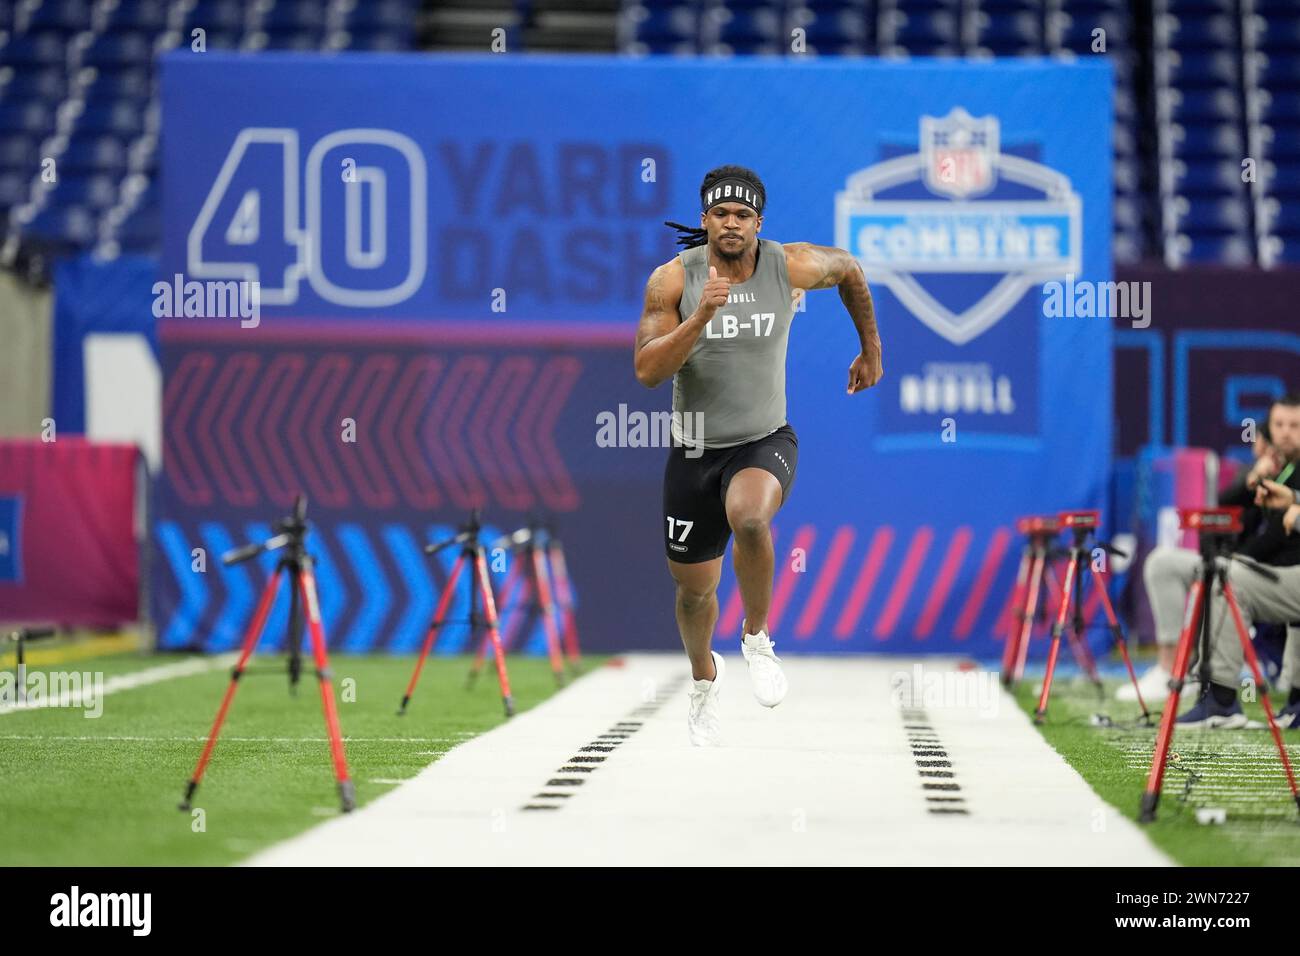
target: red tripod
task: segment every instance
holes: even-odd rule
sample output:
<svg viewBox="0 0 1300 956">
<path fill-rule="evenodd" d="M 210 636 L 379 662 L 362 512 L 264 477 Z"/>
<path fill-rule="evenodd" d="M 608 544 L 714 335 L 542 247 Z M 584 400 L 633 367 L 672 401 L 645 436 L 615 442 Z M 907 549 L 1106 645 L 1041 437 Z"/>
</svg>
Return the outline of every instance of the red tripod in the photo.
<svg viewBox="0 0 1300 956">
<path fill-rule="evenodd" d="M 1110 601 L 1105 582 L 1095 563 L 1089 561 L 1088 540 L 1099 525 L 1099 511 L 1063 512 L 1060 516 L 1060 526 L 1072 530 L 1073 540 L 1063 583 L 1057 619 L 1053 627 L 1045 677 L 1034 719 L 1040 725 L 1045 717 L 1062 636 L 1073 598 L 1073 640 L 1086 651 L 1084 644 L 1083 585 L 1083 563 L 1089 567 L 1114 639 L 1119 647 L 1135 690 L 1144 721 L 1149 721 L 1150 716 L 1142 696 L 1127 648 L 1127 642 Z M 1106 542 L 1098 542 L 1098 547 L 1108 554 L 1126 556 Z M 1100 688 L 1100 681 L 1093 668 L 1090 676 Z"/>
<path fill-rule="evenodd" d="M 536 606 L 540 611 L 547 641 L 547 647 L 552 671 L 558 685 L 563 686 L 565 682 L 564 662 L 557 616 L 563 610 L 555 603 L 550 570 L 548 563 L 550 536 L 539 524 L 531 524 L 503 537 L 494 543 L 494 548 L 510 545 L 515 553 L 503 590 L 508 599 L 523 576 L 522 591 L 536 595 Z M 483 665 L 487 643 L 486 639 L 479 644 L 468 680 L 472 687 Z M 525 615 L 532 604 L 520 600 L 516 605 Z"/>
<path fill-rule="evenodd" d="M 1139 822 L 1154 822 L 1173 733 L 1181 691 L 1183 687 L 1195 635 L 1199 634 L 1202 693 L 1209 693 L 1209 666 L 1211 623 L 1210 603 L 1216 578 L 1231 613 L 1244 655 L 1260 693 L 1260 698 L 1294 801 L 1300 810 L 1300 792 L 1273 711 L 1262 672 L 1228 576 L 1228 560 L 1235 560 L 1269 580 L 1277 581 L 1277 575 L 1268 568 L 1240 555 L 1228 557 L 1230 542 L 1242 532 L 1241 507 L 1208 509 L 1179 509 L 1181 529 L 1198 531 L 1201 560 L 1201 576 L 1192 586 L 1188 596 L 1187 613 L 1176 652 L 1169 696 L 1159 726 L 1151 768 L 1140 806 Z"/>
<path fill-rule="evenodd" d="M 514 716 L 514 708 L 499 631 L 497 612 L 484 547 L 480 538 L 481 526 L 479 514 L 476 508 L 468 521 L 453 538 L 426 546 L 425 554 L 433 555 L 450 546 L 460 544 L 461 550 L 450 572 L 398 712 L 399 716 L 405 714 L 426 660 L 434 646 L 439 630 L 447 623 L 446 618 L 462 568 L 468 563 L 473 567 L 470 583 L 470 643 L 480 627 L 485 627 L 495 653 L 496 668 L 506 717 Z M 481 621 L 478 617 L 477 606 L 481 600 L 484 617 Z"/>
<path fill-rule="evenodd" d="M 1018 519 L 1017 530 L 1028 538 L 1022 553 L 1012 597 L 1013 610 L 1004 646 L 1001 675 L 1002 684 L 1009 687 L 1021 679 L 1026 661 L 1046 565 L 1049 558 L 1052 541 L 1060 530 L 1056 517 L 1031 516 Z"/>
<path fill-rule="evenodd" d="M 581 662 L 573 600 L 573 593 L 562 543 L 553 528 L 548 528 L 548 554 L 555 578 L 557 603 L 562 615 L 564 632 L 564 646 L 569 666 L 575 670 L 580 668 Z"/>
<path fill-rule="evenodd" d="M 343 812 L 350 812 L 355 806 L 354 786 L 349 777 L 330 674 L 327 651 L 311 557 L 305 550 L 305 537 L 309 527 L 305 518 L 306 498 L 300 494 L 296 497 L 293 514 L 277 522 L 274 527 L 276 534 L 268 540 L 228 552 L 222 559 L 224 564 L 231 565 L 249 560 L 264 552 L 284 548 L 283 553 L 262 594 L 243 642 L 240 655 L 195 770 L 188 784 L 180 809 L 188 811 L 213 752 L 239 683 L 254 652 L 271 610 L 282 574 L 287 574 L 291 586 L 290 647 L 297 649 L 301 623 L 299 600 L 306 611 L 306 620 L 310 634 L 330 748 Z"/>
<path fill-rule="evenodd" d="M 1040 614 L 1040 594 L 1047 593 L 1043 604 L 1052 614 L 1056 611 L 1049 606 L 1061 588 L 1052 564 L 1053 560 L 1067 553 L 1054 547 L 1053 542 L 1061 527 L 1057 516 L 1032 516 L 1017 520 L 1017 529 L 1029 539 L 1023 552 L 1012 596 L 1013 611 L 1004 647 L 1001 679 L 1004 686 L 1011 687 L 1022 678 L 1033 633 Z M 1071 649 L 1080 667 L 1088 674 L 1094 685 L 1101 685 L 1094 662 L 1085 642 L 1072 632 L 1069 636 Z"/>
</svg>

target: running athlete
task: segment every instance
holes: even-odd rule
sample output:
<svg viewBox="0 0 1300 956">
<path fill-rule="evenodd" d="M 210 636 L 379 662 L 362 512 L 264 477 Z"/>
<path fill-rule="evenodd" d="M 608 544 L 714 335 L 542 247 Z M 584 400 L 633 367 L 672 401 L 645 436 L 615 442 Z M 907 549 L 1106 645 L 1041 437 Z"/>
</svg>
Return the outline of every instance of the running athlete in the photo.
<svg viewBox="0 0 1300 956">
<path fill-rule="evenodd" d="M 635 374 L 640 383 L 651 388 L 673 378 L 673 440 L 664 475 L 662 525 L 669 570 L 676 587 L 676 618 L 694 679 L 689 693 L 688 732 L 694 746 L 717 745 L 720 733 L 717 704 L 725 668 L 722 656 L 710 647 L 718 613 L 717 590 L 726 543 L 734 532 L 733 561 L 745 612 L 741 647 L 758 703 L 773 708 L 784 698 L 788 684 L 766 628 L 775 567 L 770 522 L 787 498 L 797 464 L 797 437 L 786 418 L 785 366 L 790 323 L 803 291 L 836 287 L 860 339 L 860 351 L 849 367 L 847 394 L 856 394 L 882 379 L 881 348 L 870 292 L 861 268 L 851 254 L 839 248 L 759 239 L 766 198 L 764 183 L 751 169 L 728 165 L 709 171 L 700 188 L 702 216 L 698 230 L 672 222 L 684 251 L 650 274 L 635 347 Z"/>
</svg>

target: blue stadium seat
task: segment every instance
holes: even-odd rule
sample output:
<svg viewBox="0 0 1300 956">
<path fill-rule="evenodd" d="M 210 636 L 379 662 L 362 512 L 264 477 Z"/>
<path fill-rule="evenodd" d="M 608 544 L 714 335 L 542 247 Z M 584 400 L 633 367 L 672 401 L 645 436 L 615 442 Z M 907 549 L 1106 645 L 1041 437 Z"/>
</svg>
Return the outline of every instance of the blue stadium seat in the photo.
<svg viewBox="0 0 1300 956">
<path fill-rule="evenodd" d="M 976 5 L 981 12 L 992 14 L 1027 13 L 1041 17 L 1043 10 L 1043 3 L 1039 0 L 977 0 Z"/>
<path fill-rule="evenodd" d="M 956 47 L 959 43 L 958 20 L 956 15 L 948 12 L 933 12 L 921 14 L 910 15 L 894 29 L 893 42 L 913 53 L 922 54 L 939 47 Z"/>
<path fill-rule="evenodd" d="M 210 34 L 214 32 L 229 33 L 238 33 L 244 30 L 247 18 L 245 5 L 237 0 L 199 0 L 198 4 L 187 14 L 185 21 L 185 31 L 188 37 L 190 30 L 196 27 L 202 28 Z"/>
<path fill-rule="evenodd" d="M 1168 79 L 1171 84 L 1185 89 L 1223 86 L 1235 86 L 1238 82 L 1238 59 L 1232 51 L 1211 51 L 1171 52 L 1168 58 Z"/>
<path fill-rule="evenodd" d="M 79 206 L 50 206 L 41 210 L 21 230 L 24 235 L 40 237 L 48 241 L 79 247 L 85 247 L 95 240 L 96 226 L 94 217 L 89 210 Z"/>
<path fill-rule="evenodd" d="M 45 65 L 65 66 L 67 57 L 66 41 L 60 33 L 45 31 L 40 33 L 30 32 L 10 37 L 8 41 L 0 50 L 0 65 L 13 65 L 19 67 L 31 67 Z"/>
<path fill-rule="evenodd" d="M 80 177 L 63 179 L 48 194 L 46 203 L 50 206 L 82 206 L 92 210 L 102 210 L 114 204 L 117 199 L 117 182 L 115 178 L 105 175 L 91 175 Z"/>
<path fill-rule="evenodd" d="M 1275 18 L 1266 20 L 1262 18 L 1257 21 L 1259 28 L 1255 35 L 1256 46 L 1270 54 L 1280 51 L 1293 51 L 1300 50 L 1300 19 L 1287 19 Z"/>
<path fill-rule="evenodd" d="M 1235 14 L 1235 7 L 1234 0 L 1166 0 L 1167 11 L 1179 16 L 1194 14 L 1212 14 L 1231 15 Z"/>
<path fill-rule="evenodd" d="M 1292 161 L 1280 161 L 1266 165 L 1261 169 L 1260 182 L 1263 191 L 1272 196 L 1285 199 L 1300 199 L 1300 162 Z"/>
<path fill-rule="evenodd" d="M 1253 262 L 1253 253 L 1251 241 L 1245 235 L 1223 236 L 1201 236 L 1179 235 L 1177 239 L 1180 250 L 1185 260 L 1191 263 L 1208 264 L 1213 263 L 1235 265 L 1245 265 Z"/>
<path fill-rule="evenodd" d="M 724 8 L 729 12 L 735 14 L 766 11 L 775 13 L 779 15 L 783 12 L 784 4 L 783 0 L 727 0 L 719 5 L 719 9 Z"/>
<path fill-rule="evenodd" d="M 1182 124 L 1173 124 L 1169 129 L 1168 133 L 1174 154 L 1181 158 L 1245 156 L 1245 147 L 1240 126 L 1233 122 L 1190 122 Z"/>
<path fill-rule="evenodd" d="M 986 13 L 982 15 L 976 29 L 977 44 L 998 53 L 1029 50 L 1041 50 L 1043 42 L 1042 19 L 1035 13 Z"/>
<path fill-rule="evenodd" d="M 1139 164 L 1134 158 L 1121 158 L 1115 160 L 1113 172 L 1114 188 L 1117 193 L 1123 192 L 1136 194 L 1140 186 Z"/>
<path fill-rule="evenodd" d="M 874 45 L 867 43 L 845 43 L 823 42 L 815 45 L 810 43 L 806 49 L 806 55 L 832 57 L 859 57 L 871 55 L 876 52 Z"/>
<path fill-rule="evenodd" d="M 325 32 L 320 30 L 294 30 L 266 32 L 261 34 L 263 38 L 263 48 L 271 50 L 284 50 L 302 52 L 319 51 L 325 43 Z"/>
<path fill-rule="evenodd" d="M 669 8 L 655 9 L 641 8 L 635 11 L 636 20 L 634 30 L 635 39 L 646 44 L 694 42 L 698 39 L 699 29 L 699 20 L 698 11 L 692 7 L 679 4 Z"/>
<path fill-rule="evenodd" d="M 417 4 L 403 0 L 367 0 L 363 3 L 359 3 L 348 13 L 345 24 L 350 32 L 368 29 L 413 30 Z M 680 0 L 673 0 L 678 4 Z"/>
<path fill-rule="evenodd" d="M 1143 260 L 1144 245 L 1142 230 L 1116 230 L 1112 237 L 1112 253 L 1115 261 L 1122 264 L 1132 264 Z"/>
<path fill-rule="evenodd" d="M 1191 15 L 1187 16 L 1171 16 L 1167 18 L 1169 44 L 1173 48 L 1181 51 L 1223 49 L 1235 49 L 1237 42 L 1236 19 L 1226 15 Z"/>
<path fill-rule="evenodd" d="M 868 44 L 871 39 L 870 23 L 860 16 L 850 13 L 815 13 L 809 12 L 791 22 L 803 28 L 808 43 L 820 47 L 849 44 Z"/>
<path fill-rule="evenodd" d="M 1172 91 L 1170 106 L 1170 117 L 1173 122 L 1184 124 L 1191 122 L 1238 122 L 1240 118 L 1240 102 L 1235 90 L 1221 88 L 1208 90 Z"/>
<path fill-rule="evenodd" d="M 1137 140 L 1134 128 L 1130 125 L 1116 123 L 1112 129 L 1112 140 L 1114 152 L 1118 155 L 1128 157 L 1135 156 L 1137 152 Z"/>
<path fill-rule="evenodd" d="M 279 0 L 266 14 L 262 23 L 262 29 L 269 31 L 278 30 L 312 30 L 323 31 L 327 24 L 327 10 L 325 5 L 311 0 Z"/>
<path fill-rule="evenodd" d="M 115 137 L 92 134 L 83 134 L 74 132 L 70 138 L 68 147 L 58 160 L 59 169 L 66 171 L 101 171 L 111 173 L 118 173 L 125 168 L 127 161 L 126 147 L 121 140 Z"/>
<path fill-rule="evenodd" d="M 0 169 L 11 171 L 22 171 L 34 174 L 38 170 L 40 156 L 39 152 L 40 140 L 36 136 L 8 134 L 0 137 Z"/>
<path fill-rule="evenodd" d="M 36 67 L 14 72 L 7 82 L 0 86 L 0 101 L 13 102 L 35 100 L 44 100 L 56 103 L 67 95 L 67 84 L 66 71 L 60 67 Z"/>
<path fill-rule="evenodd" d="M 117 6 L 109 10 L 104 24 L 105 30 L 111 32 L 127 31 L 155 34 L 161 32 L 167 27 L 171 4 L 166 0 L 122 0 Z"/>
<path fill-rule="evenodd" d="M 14 171 L 0 171 L 0 209 L 7 209 L 13 206 L 26 202 L 30 192 L 30 177 Z"/>
<path fill-rule="evenodd" d="M 1062 48 L 1081 53 L 1091 53 L 1094 43 L 1094 31 L 1098 29 L 1104 30 L 1107 54 L 1124 49 L 1128 41 L 1129 28 L 1127 18 L 1113 13 L 1102 13 L 1094 15 L 1071 15 L 1060 37 L 1060 44 Z"/>
<path fill-rule="evenodd" d="M 1235 197 L 1237 201 L 1242 201 L 1244 196 L 1244 184 L 1241 177 L 1242 169 L 1239 162 L 1234 159 L 1226 161 L 1207 161 L 1177 162 L 1171 165 L 1170 175 L 1174 190 L 1178 193 L 1198 198 L 1209 197 Z"/>
<path fill-rule="evenodd" d="M 90 30 L 92 5 L 88 0 L 46 0 L 31 13 L 27 29 L 32 30 L 56 29 L 67 32 Z"/>
<path fill-rule="evenodd" d="M 1262 226 L 1269 232 L 1300 239 L 1300 203 L 1273 203 L 1268 204 L 1262 218 Z"/>
<path fill-rule="evenodd" d="M 707 43 L 722 43 L 735 49 L 752 48 L 776 43 L 783 38 L 781 16 L 774 7 L 767 6 L 747 11 L 727 11 L 718 16 L 706 16 L 702 31 L 702 39 Z"/>
<path fill-rule="evenodd" d="M 1255 75 L 1257 83 L 1271 90 L 1300 89 L 1300 53 L 1278 52 L 1271 55 L 1266 55 Z"/>
<path fill-rule="evenodd" d="M 956 16 L 960 14 L 962 4 L 961 0 L 895 0 L 895 5 L 898 10 L 909 16 L 943 12 Z"/>
<path fill-rule="evenodd" d="M 1294 122 L 1296 118 L 1300 116 L 1300 92 L 1285 92 L 1275 93 L 1270 91 L 1261 97 L 1260 118 L 1266 123 L 1272 124 L 1276 123 L 1281 124 Z"/>
<path fill-rule="evenodd" d="M 1300 126 L 1266 126 L 1261 128 L 1261 139 L 1264 145 L 1264 156 L 1274 161 L 1285 160 L 1300 160 Z M 1295 118 L 1300 122 L 1300 117 Z"/>
<path fill-rule="evenodd" d="M 865 20 L 869 17 L 874 18 L 874 7 L 873 0 L 805 0 L 801 5 L 816 14 L 837 14 L 846 13 Z"/>
<path fill-rule="evenodd" d="M 157 248 L 161 240 L 161 217 L 157 203 L 142 203 L 121 225 L 116 235 L 117 240 L 125 251 L 149 251 Z"/>
<path fill-rule="evenodd" d="M 142 33 L 131 32 L 99 35 L 87 48 L 83 56 L 83 64 L 111 68 L 122 66 L 136 67 L 141 63 L 151 62 L 153 51 L 152 37 Z"/>
<path fill-rule="evenodd" d="M 1107 13 L 1122 14 L 1126 13 L 1129 0 L 1062 0 L 1061 9 L 1070 16 L 1095 16 Z"/>
<path fill-rule="evenodd" d="M 1295 17 L 1300 13 L 1297 9 L 1294 0 L 1254 0 L 1255 13 L 1266 18 L 1275 18 Z"/>
<path fill-rule="evenodd" d="M 1116 231 L 1136 231 L 1140 229 L 1141 223 L 1141 213 L 1139 203 L 1130 199 L 1117 197 L 1114 202 L 1112 214 Z"/>
<path fill-rule="evenodd" d="M 413 49 L 414 32 L 383 28 L 347 31 L 344 35 L 346 49 L 373 51 L 400 51 Z"/>
<path fill-rule="evenodd" d="M 44 136 L 54 131 L 55 113 L 52 106 L 42 101 L 29 100 L 24 102 L 8 102 L 0 103 L 0 133 L 23 133 L 35 136 Z"/>
<path fill-rule="evenodd" d="M 100 72 L 87 92 L 87 100 L 110 100 L 130 98 L 144 100 L 150 97 L 153 83 L 151 73 L 148 68 L 127 68 L 125 69 Z"/>
<path fill-rule="evenodd" d="M 1180 197 L 1187 200 L 1187 209 L 1176 211 L 1173 217 L 1179 231 L 1195 236 L 1212 235 L 1245 235 L 1250 227 L 1248 206 L 1244 203 L 1235 199 L 1221 199 L 1190 197 Z"/>
<path fill-rule="evenodd" d="M 97 100 L 93 104 L 88 102 L 85 110 L 78 120 L 76 128 L 80 132 L 106 134 L 114 134 L 120 138 L 129 139 L 140 135 L 143 130 L 143 105 L 139 101 L 125 100 L 117 100 L 106 102 Z"/>
</svg>

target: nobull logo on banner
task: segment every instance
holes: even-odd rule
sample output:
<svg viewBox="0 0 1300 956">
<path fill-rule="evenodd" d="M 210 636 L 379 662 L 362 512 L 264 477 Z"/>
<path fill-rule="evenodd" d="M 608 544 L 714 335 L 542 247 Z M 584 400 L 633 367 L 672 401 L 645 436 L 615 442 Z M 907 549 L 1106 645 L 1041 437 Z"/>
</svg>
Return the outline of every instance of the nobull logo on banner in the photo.
<svg viewBox="0 0 1300 956">
<path fill-rule="evenodd" d="M 1043 164 L 1000 152 L 999 120 L 993 116 L 976 118 L 957 107 L 945 117 L 920 117 L 920 151 L 891 158 L 851 175 L 836 199 L 836 244 L 855 253 L 869 279 L 885 284 L 918 320 L 955 345 L 966 344 L 996 324 L 1028 291 L 1048 278 L 1079 271 L 1081 251 L 1081 204 L 1068 179 Z M 982 291 L 971 301 L 968 287 L 959 293 L 930 280 L 957 275 L 987 278 Z"/>
</svg>

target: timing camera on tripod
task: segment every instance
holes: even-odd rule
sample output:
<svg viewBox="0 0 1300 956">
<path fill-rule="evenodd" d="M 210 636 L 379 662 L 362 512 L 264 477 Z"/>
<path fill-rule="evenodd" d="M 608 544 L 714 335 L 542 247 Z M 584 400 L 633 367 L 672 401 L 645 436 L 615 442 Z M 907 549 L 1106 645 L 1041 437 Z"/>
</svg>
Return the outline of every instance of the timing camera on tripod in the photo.
<svg viewBox="0 0 1300 956">
<path fill-rule="evenodd" d="M 240 681 L 255 650 L 272 608 L 281 578 L 287 577 L 290 585 L 289 644 L 289 671 L 291 692 L 296 685 L 301 668 L 300 649 L 304 607 L 307 627 L 310 633 L 323 710 L 342 810 L 347 813 L 355 807 L 355 790 L 349 776 L 334 695 L 311 555 L 306 550 L 305 540 L 309 527 L 306 517 L 307 498 L 299 493 L 295 499 L 293 512 L 273 525 L 274 534 L 271 538 L 227 552 L 222 558 L 223 564 L 230 566 L 250 560 L 265 552 L 281 551 L 280 558 L 260 597 L 229 683 L 195 770 L 186 788 L 180 809 L 188 812 L 215 747 Z"/>
<path fill-rule="evenodd" d="M 1270 581 L 1279 580 L 1275 572 L 1243 555 L 1230 553 L 1231 544 L 1243 531 L 1241 507 L 1179 509 L 1180 528 L 1197 532 L 1201 559 L 1200 575 L 1189 591 L 1183 629 L 1178 643 L 1170 683 L 1170 694 L 1164 709 L 1156 740 L 1152 764 L 1140 806 L 1139 821 L 1146 823 L 1155 820 L 1176 719 L 1180 695 L 1184 685 L 1194 641 L 1199 643 L 1198 651 L 1202 693 L 1208 693 L 1210 685 L 1211 601 L 1217 584 L 1231 614 L 1243 652 L 1259 692 L 1259 697 L 1295 803 L 1300 811 L 1300 791 L 1269 700 L 1266 683 L 1229 577 L 1229 565 L 1233 561 Z"/>
</svg>

